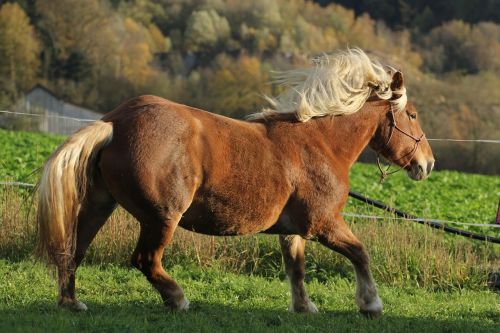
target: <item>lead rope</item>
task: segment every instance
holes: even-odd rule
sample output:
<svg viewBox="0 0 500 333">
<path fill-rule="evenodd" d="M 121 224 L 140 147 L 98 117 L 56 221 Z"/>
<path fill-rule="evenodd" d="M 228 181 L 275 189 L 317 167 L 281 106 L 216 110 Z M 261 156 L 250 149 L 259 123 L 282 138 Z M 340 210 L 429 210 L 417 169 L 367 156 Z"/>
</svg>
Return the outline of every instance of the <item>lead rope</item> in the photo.
<svg viewBox="0 0 500 333">
<path fill-rule="evenodd" d="M 383 184 L 386 178 L 391 175 L 396 173 L 407 167 L 410 163 L 416 152 L 422 139 L 426 136 L 423 132 L 419 138 L 415 137 L 411 134 L 407 133 L 401 129 L 399 127 L 396 122 L 396 119 L 394 115 L 392 104 L 390 104 L 390 111 L 392 118 L 391 127 L 391 131 L 388 139 L 385 145 L 387 147 L 393 135 L 395 129 L 414 140 L 415 144 L 413 148 L 410 153 L 411 155 L 406 164 L 398 169 L 391 171 L 389 171 L 391 167 L 390 163 L 385 170 L 383 169 L 380 157 L 381 153 L 381 149 L 377 151 L 377 165 L 379 169 L 380 173 L 380 184 Z"/>
</svg>

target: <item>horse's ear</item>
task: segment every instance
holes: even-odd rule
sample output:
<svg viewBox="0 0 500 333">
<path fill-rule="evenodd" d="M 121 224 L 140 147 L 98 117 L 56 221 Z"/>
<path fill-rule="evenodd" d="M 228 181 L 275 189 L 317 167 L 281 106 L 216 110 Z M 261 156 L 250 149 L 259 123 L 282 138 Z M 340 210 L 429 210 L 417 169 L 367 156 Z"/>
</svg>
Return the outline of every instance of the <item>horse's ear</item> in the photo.
<svg viewBox="0 0 500 333">
<path fill-rule="evenodd" d="M 404 82 L 403 75 L 401 71 L 397 71 L 393 74 L 392 79 L 392 81 L 390 87 L 392 91 L 397 91 L 402 89 L 404 85 Z"/>
</svg>

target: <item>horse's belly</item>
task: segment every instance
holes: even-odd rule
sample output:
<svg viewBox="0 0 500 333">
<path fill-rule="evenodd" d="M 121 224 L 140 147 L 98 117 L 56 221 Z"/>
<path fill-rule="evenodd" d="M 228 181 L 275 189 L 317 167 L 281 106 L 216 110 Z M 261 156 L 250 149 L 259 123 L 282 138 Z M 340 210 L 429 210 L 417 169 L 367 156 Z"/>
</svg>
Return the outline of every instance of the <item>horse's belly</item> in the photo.
<svg viewBox="0 0 500 333">
<path fill-rule="evenodd" d="M 278 219 L 280 212 L 278 208 L 256 209 L 251 209 L 249 206 L 244 212 L 237 208 L 221 204 L 215 207 L 204 204 L 192 204 L 184 214 L 178 225 L 182 228 L 202 234 L 226 236 L 252 234 L 260 232 L 270 228 Z"/>
</svg>

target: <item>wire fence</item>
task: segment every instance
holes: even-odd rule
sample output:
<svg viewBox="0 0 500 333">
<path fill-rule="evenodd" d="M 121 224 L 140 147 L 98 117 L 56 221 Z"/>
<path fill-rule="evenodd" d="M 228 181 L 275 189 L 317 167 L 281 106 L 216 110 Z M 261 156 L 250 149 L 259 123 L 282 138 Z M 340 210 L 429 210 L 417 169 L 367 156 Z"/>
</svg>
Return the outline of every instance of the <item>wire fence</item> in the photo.
<svg viewBox="0 0 500 333">
<path fill-rule="evenodd" d="M 28 107 L 13 111 L 5 110 L 0 110 L 0 127 L 11 130 L 16 130 L 31 131 L 55 134 L 67 136 L 72 134 L 88 124 L 102 117 L 102 115 L 96 113 L 91 116 L 87 115 L 82 110 L 67 108 L 63 105 L 56 111 L 52 111 L 46 108 L 38 107 Z"/>
<path fill-rule="evenodd" d="M 7 114 L 15 115 L 30 116 L 46 118 L 62 119 L 83 122 L 92 122 L 97 121 L 94 119 L 88 119 L 76 118 L 72 117 L 55 115 L 41 114 L 30 113 L 22 112 L 16 112 L 5 110 L 0 110 L 0 113 Z"/>
<path fill-rule="evenodd" d="M 455 139 L 435 138 L 429 138 L 426 140 L 430 141 L 434 141 L 453 142 L 467 142 L 486 143 L 490 143 L 499 144 L 500 142 L 500 140 L 486 139 Z"/>
</svg>

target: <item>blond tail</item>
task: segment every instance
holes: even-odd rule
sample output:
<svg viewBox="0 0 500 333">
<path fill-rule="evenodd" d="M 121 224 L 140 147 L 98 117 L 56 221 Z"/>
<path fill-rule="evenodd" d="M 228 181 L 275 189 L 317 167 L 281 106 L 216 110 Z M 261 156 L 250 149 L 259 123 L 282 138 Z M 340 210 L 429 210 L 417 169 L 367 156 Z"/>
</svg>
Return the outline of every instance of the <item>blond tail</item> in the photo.
<svg viewBox="0 0 500 333">
<path fill-rule="evenodd" d="M 46 163 L 40 180 L 38 184 L 38 209 L 37 213 L 38 237 L 37 254 L 57 266 L 60 278 L 65 276 L 68 272 L 70 263 L 74 256 L 76 236 L 76 224 L 77 216 L 88 186 L 91 180 L 92 171 L 97 153 L 107 144 L 111 141 L 113 129 L 111 123 L 96 121 L 72 135 L 53 153 Z"/>
</svg>

